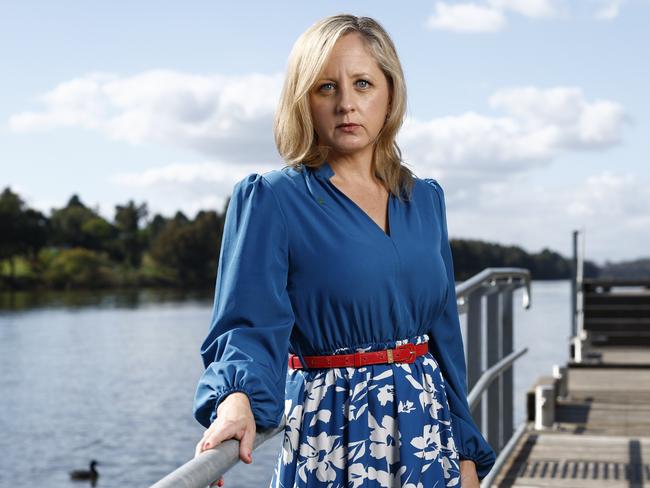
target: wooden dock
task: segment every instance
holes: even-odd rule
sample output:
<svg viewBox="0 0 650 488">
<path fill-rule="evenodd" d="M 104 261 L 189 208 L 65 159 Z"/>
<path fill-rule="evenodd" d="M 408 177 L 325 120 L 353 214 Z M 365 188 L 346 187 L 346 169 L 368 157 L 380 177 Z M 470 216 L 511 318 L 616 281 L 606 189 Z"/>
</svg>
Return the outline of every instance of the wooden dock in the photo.
<svg viewBox="0 0 650 488">
<path fill-rule="evenodd" d="M 625 300 L 614 296 L 609 288 L 600 286 L 601 296 L 594 296 L 594 283 L 588 283 L 585 312 L 586 337 L 583 360 L 567 362 L 564 385 L 558 386 L 558 379 L 553 377 L 541 377 L 537 384 L 553 385 L 554 399 L 552 424 L 535 429 L 535 413 L 534 389 L 528 394 L 528 419 L 526 428 L 493 480 L 492 487 L 650 487 L 650 349 L 648 345 L 649 329 L 642 329 L 648 322 L 650 294 L 647 288 L 639 294 L 635 291 L 634 306 L 624 306 Z M 604 301 L 614 302 L 614 307 L 603 306 Z M 599 316 L 610 316 L 610 321 L 602 320 Z"/>
<path fill-rule="evenodd" d="M 535 430 L 533 422 L 529 421 L 526 431 L 492 485 L 500 487 L 546 487 L 550 486 L 567 487 L 637 487 L 650 486 L 650 367 L 596 367 L 570 367 L 568 373 L 568 396 L 556 400 L 555 421 L 552 428 L 547 430 Z M 631 350 L 632 355 L 636 356 L 640 351 Z M 647 350 L 643 353 L 650 360 Z"/>
</svg>

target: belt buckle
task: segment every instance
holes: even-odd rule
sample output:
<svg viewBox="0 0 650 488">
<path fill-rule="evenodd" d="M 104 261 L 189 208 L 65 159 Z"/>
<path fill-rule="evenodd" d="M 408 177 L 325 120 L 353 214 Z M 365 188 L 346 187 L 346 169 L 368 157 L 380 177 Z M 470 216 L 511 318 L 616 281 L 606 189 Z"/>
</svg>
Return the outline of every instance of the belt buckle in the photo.
<svg viewBox="0 0 650 488">
<path fill-rule="evenodd" d="M 393 353 L 393 349 L 388 349 L 386 350 L 387 356 L 387 363 L 390 364 L 394 363 Z"/>
<path fill-rule="evenodd" d="M 416 356 L 416 350 L 415 345 L 411 343 L 408 343 L 401 346 L 400 349 L 407 350 L 408 354 L 408 357 L 404 360 L 399 362 L 407 363 L 409 364 L 415 362 Z"/>
</svg>

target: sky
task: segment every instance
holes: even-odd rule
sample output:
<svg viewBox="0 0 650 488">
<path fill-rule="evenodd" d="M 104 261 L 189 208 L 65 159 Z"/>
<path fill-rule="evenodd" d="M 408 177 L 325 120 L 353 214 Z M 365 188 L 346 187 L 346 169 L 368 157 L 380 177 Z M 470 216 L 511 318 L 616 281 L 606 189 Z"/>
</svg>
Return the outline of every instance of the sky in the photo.
<svg viewBox="0 0 650 488">
<path fill-rule="evenodd" d="M 388 31 L 396 46 L 406 78 L 408 98 L 406 119 L 397 139 L 406 165 L 418 176 L 436 178 L 445 190 L 449 237 L 486 240 L 538 252 L 547 247 L 569 257 L 573 230 L 584 231 L 586 258 L 599 263 L 650 257 L 650 28 L 650 0 L 496 0 L 401 2 L 388 1 L 324 2 L 115 1 L 109 2 L 68 1 L 46 2 L 0 0 L 0 55 L 4 71 L 0 81 L 0 186 L 18 192 L 28 205 L 49 214 L 51 208 L 64 206 L 73 194 L 111 220 L 117 204 L 147 202 L 150 214 L 172 215 L 179 209 L 192 218 L 200 208 L 220 211 L 238 179 L 284 166 L 273 141 L 272 124 L 290 50 L 299 35 L 317 20 L 340 12 L 373 17 Z"/>
</svg>

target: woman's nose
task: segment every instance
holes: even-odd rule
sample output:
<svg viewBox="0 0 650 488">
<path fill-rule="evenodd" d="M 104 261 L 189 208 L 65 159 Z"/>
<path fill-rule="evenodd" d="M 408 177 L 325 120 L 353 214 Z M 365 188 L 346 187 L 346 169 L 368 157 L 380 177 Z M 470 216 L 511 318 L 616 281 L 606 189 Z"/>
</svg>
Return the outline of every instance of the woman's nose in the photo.
<svg viewBox="0 0 650 488">
<path fill-rule="evenodd" d="M 337 109 L 341 112 L 346 113 L 354 109 L 355 100 L 354 99 L 354 92 L 351 88 L 343 86 L 339 91 L 339 96 Z"/>
</svg>

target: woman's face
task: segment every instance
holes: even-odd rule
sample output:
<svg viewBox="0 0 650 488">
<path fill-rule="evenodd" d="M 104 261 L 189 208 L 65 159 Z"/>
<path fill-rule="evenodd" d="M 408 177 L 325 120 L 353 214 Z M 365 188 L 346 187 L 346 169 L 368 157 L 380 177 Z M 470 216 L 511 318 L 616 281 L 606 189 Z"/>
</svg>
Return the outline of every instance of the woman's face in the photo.
<svg viewBox="0 0 650 488">
<path fill-rule="evenodd" d="M 357 33 L 350 33 L 339 38 L 314 87 L 310 90 L 309 101 L 315 129 L 318 136 L 318 144 L 331 147 L 330 157 L 334 159 L 343 155 L 351 155 L 371 158 L 375 139 L 385 122 L 389 107 L 390 98 L 388 81 L 375 59 L 365 45 L 362 36 Z M 351 127 L 345 127 L 340 124 L 357 124 Z"/>
</svg>

